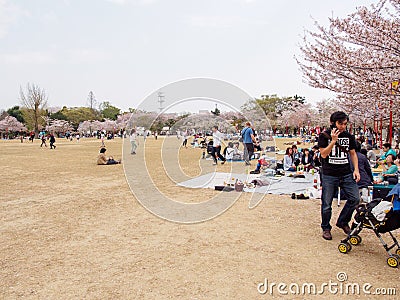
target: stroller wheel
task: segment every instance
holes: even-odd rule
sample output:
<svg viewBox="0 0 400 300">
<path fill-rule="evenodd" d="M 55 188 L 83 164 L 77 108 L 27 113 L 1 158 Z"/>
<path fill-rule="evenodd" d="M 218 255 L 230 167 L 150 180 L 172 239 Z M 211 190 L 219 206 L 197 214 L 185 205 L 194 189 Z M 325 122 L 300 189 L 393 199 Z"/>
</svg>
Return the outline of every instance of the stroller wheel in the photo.
<svg viewBox="0 0 400 300">
<path fill-rule="evenodd" d="M 351 252 L 351 244 L 342 242 L 338 245 L 338 248 L 339 252 L 345 254 L 349 252 L 350 250 Z"/>
<path fill-rule="evenodd" d="M 395 268 L 397 268 L 399 263 L 399 261 L 397 257 L 392 255 L 387 258 L 387 263 L 390 267 Z"/>
<path fill-rule="evenodd" d="M 399 247 L 396 251 L 396 254 L 400 256 L 400 249 Z"/>
<path fill-rule="evenodd" d="M 352 236 L 351 236 L 349 240 L 350 244 L 355 246 L 361 243 L 362 240 L 360 236 L 356 235 Z"/>
</svg>

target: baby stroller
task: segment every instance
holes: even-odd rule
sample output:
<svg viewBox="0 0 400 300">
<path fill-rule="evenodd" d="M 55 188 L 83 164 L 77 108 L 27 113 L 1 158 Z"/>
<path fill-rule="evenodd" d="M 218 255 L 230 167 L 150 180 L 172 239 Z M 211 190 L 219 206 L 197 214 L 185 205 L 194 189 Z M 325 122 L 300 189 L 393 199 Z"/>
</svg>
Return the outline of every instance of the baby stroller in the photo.
<svg viewBox="0 0 400 300">
<path fill-rule="evenodd" d="M 207 147 L 207 154 L 210 154 L 210 156 L 213 150 L 213 142 L 212 140 L 208 142 Z"/>
<path fill-rule="evenodd" d="M 400 228 L 400 202 L 399 198 L 400 190 L 400 184 L 397 184 L 390 192 L 387 196 L 386 201 L 379 198 L 372 201 L 366 204 L 361 204 L 357 206 L 353 224 L 352 223 L 351 231 L 346 238 L 342 240 L 338 246 L 338 251 L 345 254 L 351 251 L 352 247 L 360 244 L 362 240 L 359 234 L 363 228 L 371 229 L 379 239 L 387 253 L 388 254 L 387 263 L 390 267 L 397 268 L 400 262 L 400 246 L 397 240 L 391 231 Z M 382 238 L 381 233 L 389 233 L 394 244 L 388 245 Z M 395 253 L 391 253 L 391 249 L 395 248 L 397 247 Z"/>
</svg>

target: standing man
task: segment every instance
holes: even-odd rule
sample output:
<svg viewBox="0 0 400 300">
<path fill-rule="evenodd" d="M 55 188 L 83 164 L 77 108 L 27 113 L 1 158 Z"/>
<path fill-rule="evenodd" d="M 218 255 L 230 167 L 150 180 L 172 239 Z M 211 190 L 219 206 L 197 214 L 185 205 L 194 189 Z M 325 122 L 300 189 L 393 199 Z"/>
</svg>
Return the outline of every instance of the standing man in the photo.
<svg viewBox="0 0 400 300">
<path fill-rule="evenodd" d="M 218 130 L 218 126 L 214 126 L 212 129 L 213 133 L 213 146 L 211 154 L 214 160 L 214 165 L 217 165 L 217 157 L 218 157 L 222 160 L 221 164 L 224 164 L 226 161 L 225 157 L 222 156 L 220 152 L 221 152 L 221 145 L 223 137 L 223 134 Z"/>
<path fill-rule="evenodd" d="M 360 199 L 357 184 L 360 178 L 357 155 L 355 151 L 356 147 L 355 138 L 346 129 L 349 118 L 344 112 L 338 111 L 330 115 L 330 129 L 326 130 L 319 135 L 319 140 L 318 144 L 320 151 L 322 167 L 321 168 L 322 172 L 321 176 L 322 184 L 321 227 L 323 231 L 322 237 L 327 240 L 332 240 L 330 220 L 332 213 L 332 203 L 335 192 L 339 187 L 345 192 L 347 200 L 336 222 L 336 226 L 341 228 L 347 235 L 351 230 L 348 224 L 351 219 L 354 210 Z M 349 158 L 351 160 L 355 171 L 351 171 Z"/>
<path fill-rule="evenodd" d="M 246 122 L 245 125 L 246 127 L 242 130 L 241 135 L 243 139 L 244 151 L 244 155 L 245 165 L 251 165 L 250 161 L 254 153 L 254 144 L 252 143 L 256 143 L 256 139 L 255 139 L 253 130 L 250 122 Z"/>
</svg>

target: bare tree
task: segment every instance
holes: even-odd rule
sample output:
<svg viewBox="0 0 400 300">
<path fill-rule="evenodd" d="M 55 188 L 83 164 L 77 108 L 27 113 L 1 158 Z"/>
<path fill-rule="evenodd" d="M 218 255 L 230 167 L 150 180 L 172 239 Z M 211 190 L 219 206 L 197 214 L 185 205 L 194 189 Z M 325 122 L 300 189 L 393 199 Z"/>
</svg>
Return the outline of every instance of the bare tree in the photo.
<svg viewBox="0 0 400 300">
<path fill-rule="evenodd" d="M 39 131 L 39 125 L 42 120 L 42 118 L 45 114 L 45 109 L 47 105 L 47 96 L 45 91 L 38 86 L 34 84 L 29 84 L 28 82 L 25 93 L 21 86 L 20 89 L 20 99 L 22 103 L 26 108 L 27 115 L 32 122 L 36 136 Z"/>
<path fill-rule="evenodd" d="M 88 97 L 88 106 L 93 110 L 95 109 L 97 102 L 96 98 L 95 97 L 93 92 L 91 91 L 90 90 Z"/>
</svg>

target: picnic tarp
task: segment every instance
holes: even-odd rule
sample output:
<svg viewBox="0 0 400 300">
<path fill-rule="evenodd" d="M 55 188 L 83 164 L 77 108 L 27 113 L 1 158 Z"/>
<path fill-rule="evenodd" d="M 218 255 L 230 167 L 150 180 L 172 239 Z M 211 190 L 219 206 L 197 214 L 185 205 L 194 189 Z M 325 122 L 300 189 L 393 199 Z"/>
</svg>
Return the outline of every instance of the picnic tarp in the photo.
<svg viewBox="0 0 400 300">
<path fill-rule="evenodd" d="M 215 186 L 221 186 L 228 182 L 233 182 L 237 179 L 243 182 L 250 182 L 255 179 L 260 179 L 269 183 L 268 185 L 254 188 L 244 188 L 244 192 L 253 192 L 265 194 L 287 194 L 289 195 L 293 193 L 304 193 L 313 189 L 314 178 L 319 175 L 304 174 L 306 178 L 297 178 L 285 176 L 279 177 L 266 176 L 261 174 L 242 174 L 232 173 L 212 172 L 177 184 L 180 186 L 190 188 L 215 188 Z"/>
</svg>

